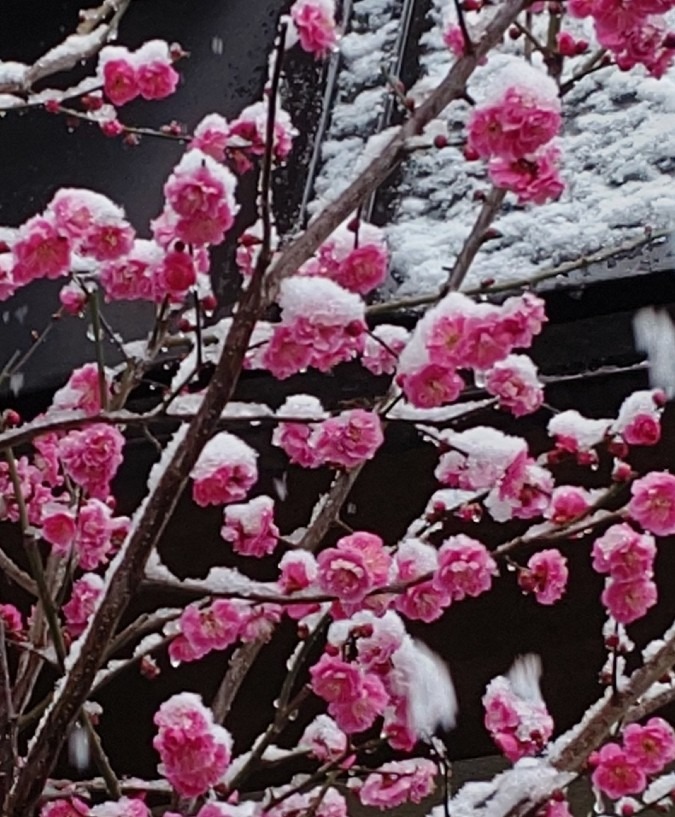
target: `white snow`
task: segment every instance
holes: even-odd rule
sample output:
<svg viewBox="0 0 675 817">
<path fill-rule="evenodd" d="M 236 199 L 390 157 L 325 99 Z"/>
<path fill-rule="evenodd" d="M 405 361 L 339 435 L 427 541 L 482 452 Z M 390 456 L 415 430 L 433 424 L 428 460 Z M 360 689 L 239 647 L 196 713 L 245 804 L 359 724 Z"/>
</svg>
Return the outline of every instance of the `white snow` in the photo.
<svg viewBox="0 0 675 817">
<path fill-rule="evenodd" d="M 650 79 L 640 67 L 624 74 L 610 67 L 584 78 L 563 100 L 564 129 L 560 138 L 567 189 L 560 200 L 532 209 L 516 206 L 511 196 L 495 224 L 503 237 L 485 244 L 464 283 L 471 289 L 487 277 L 502 282 L 519 280 L 537 271 L 641 236 L 645 228 L 670 228 L 675 220 L 675 187 L 672 183 L 675 151 L 675 68 L 660 80 Z M 473 200 L 474 192 L 488 189 L 482 162 L 466 163 L 460 149 L 469 105 L 456 101 L 443 114 L 450 138 L 447 148 L 413 151 L 405 166 L 392 221 L 385 231 L 393 256 L 393 280 L 386 288 L 402 296 L 436 291 L 448 275 L 442 268 L 451 264 L 468 233 L 481 205 Z M 310 208 L 313 214 L 339 195 L 355 173 L 370 135 L 374 132 L 386 93 L 380 72 L 395 39 L 397 25 L 391 0 L 354 0 L 354 29 L 341 40 L 344 66 L 339 76 L 337 99 L 323 150 L 323 162 L 315 187 L 317 199 Z M 445 75 L 454 58 L 441 41 L 440 17 L 452 3 L 448 0 L 434 0 L 431 15 L 435 25 L 423 38 L 421 54 L 422 79 L 408 94 L 419 100 Z M 495 87 L 502 87 L 505 72 L 528 68 L 513 59 L 522 43 L 508 43 L 506 53 L 492 54 L 487 64 L 477 70 L 469 83 L 469 92 L 478 100 L 488 98 Z M 586 36 L 587 21 L 565 22 L 565 28 Z M 588 56 L 574 59 L 564 72 L 564 81 Z M 543 85 L 549 81 L 534 61 Z"/>
</svg>

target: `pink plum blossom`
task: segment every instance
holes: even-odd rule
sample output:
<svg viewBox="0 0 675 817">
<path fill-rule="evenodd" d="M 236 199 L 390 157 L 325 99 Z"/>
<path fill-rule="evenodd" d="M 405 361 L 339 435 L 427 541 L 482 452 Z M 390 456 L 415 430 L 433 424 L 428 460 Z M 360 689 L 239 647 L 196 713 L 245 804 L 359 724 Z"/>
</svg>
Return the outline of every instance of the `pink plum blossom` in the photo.
<svg viewBox="0 0 675 817">
<path fill-rule="evenodd" d="M 375 328 L 372 333 L 366 339 L 361 361 L 363 366 L 376 375 L 393 374 L 396 368 L 397 357 L 404 347 L 409 337 L 409 331 L 403 327 L 384 324 Z"/>
<path fill-rule="evenodd" d="M 645 772 L 649 774 L 658 774 L 670 763 L 675 759 L 675 732 L 670 724 L 658 717 L 653 717 L 643 725 L 632 723 L 625 727 L 623 731 L 623 744 L 627 759 L 638 766 Z"/>
<path fill-rule="evenodd" d="M 389 810 L 408 802 L 419 803 L 433 792 L 435 785 L 435 779 L 438 772 L 436 764 L 432 761 L 424 758 L 394 761 L 384 764 L 368 776 L 362 785 L 357 788 L 359 800 L 363 805 L 377 807 L 383 810 Z"/>
<path fill-rule="evenodd" d="M 225 599 L 218 599 L 206 608 L 200 608 L 194 604 L 186 607 L 180 619 L 181 632 L 188 642 L 190 650 L 195 660 L 200 658 L 212 651 L 226 649 L 238 639 L 244 620 L 241 606 L 232 601 Z"/>
<path fill-rule="evenodd" d="M 544 398 L 542 385 L 537 376 L 537 368 L 528 356 L 511 354 L 501 361 L 497 361 L 489 371 L 486 380 L 486 388 L 489 393 L 498 397 L 500 406 L 509 410 L 517 417 L 534 412 L 541 406 Z"/>
<path fill-rule="evenodd" d="M 71 374 L 66 384 L 54 394 L 52 401 L 52 409 L 57 411 L 66 410 L 81 410 L 90 415 L 95 414 L 101 410 L 100 387 L 100 380 L 99 369 L 96 363 L 88 363 L 74 370 Z M 108 372 L 104 372 L 104 393 L 109 397 L 111 393 Z"/>
<path fill-rule="evenodd" d="M 104 499 L 109 495 L 110 483 L 122 462 L 122 451 L 124 444 L 124 437 L 118 429 L 109 425 L 99 423 L 90 425 L 83 429 L 68 432 L 57 444 L 58 453 L 65 473 L 76 484 L 82 488 L 93 498 Z"/>
<path fill-rule="evenodd" d="M 68 237 L 60 232 L 51 219 L 37 216 L 30 220 L 20 229 L 18 239 L 12 247 L 14 265 L 11 273 L 16 284 L 25 284 L 31 281 L 42 278 L 55 279 L 64 275 L 69 271 L 71 260 L 71 247 Z"/>
<path fill-rule="evenodd" d="M 335 18 L 335 5 L 334 0 L 295 0 L 290 10 L 291 18 L 297 30 L 301 46 L 304 50 L 318 58 L 324 57 L 330 52 L 337 42 L 337 36 Z"/>
<path fill-rule="evenodd" d="M 496 564 L 486 548 L 482 543 L 463 534 L 459 534 L 447 540 L 438 551 L 438 567 L 433 580 L 435 586 L 447 592 L 454 602 L 468 597 L 476 597 L 489 590 L 492 584 L 492 578 L 497 572 Z"/>
<path fill-rule="evenodd" d="M 459 396 L 465 384 L 461 377 L 453 370 L 437 364 L 431 363 L 409 374 L 399 376 L 397 380 L 411 404 L 420 408 L 431 408 L 454 402 Z"/>
<path fill-rule="evenodd" d="M 321 461 L 345 468 L 352 468 L 368 460 L 372 459 L 384 440 L 380 420 L 377 414 L 361 409 L 353 409 L 342 413 L 321 423 L 316 440 L 316 448 L 317 456 Z"/>
<path fill-rule="evenodd" d="M 642 578 L 648 579 L 652 577 L 654 560 L 656 555 L 656 545 L 653 537 L 648 534 L 640 534 L 629 525 L 625 523 L 610 526 L 603 535 L 595 540 L 592 551 L 593 563 L 593 568 L 600 573 L 608 573 L 614 580 L 623 581 Z"/>
<path fill-rule="evenodd" d="M 315 758 L 323 762 L 335 760 L 345 754 L 348 746 L 348 737 L 337 725 L 333 718 L 322 713 L 316 717 L 306 728 L 298 744 L 299 748 L 307 748 Z"/>
<path fill-rule="evenodd" d="M 627 508 L 629 516 L 647 530 L 658 536 L 667 536 L 675 533 L 675 476 L 667 472 L 651 472 L 645 476 L 635 481 L 631 486 L 632 498 Z"/>
<path fill-rule="evenodd" d="M 621 580 L 609 578 L 601 597 L 602 604 L 606 607 L 614 619 L 621 624 L 629 624 L 643 617 L 650 608 L 656 603 L 658 594 L 656 584 L 648 578 L 638 577 L 633 579 Z"/>
<path fill-rule="evenodd" d="M 162 704 L 155 716 L 154 721 L 159 728 L 152 744 L 161 757 L 160 771 L 183 797 L 194 797 L 202 795 L 219 782 L 230 763 L 232 741 L 228 732 L 221 726 L 214 724 L 212 714 L 203 704 L 199 696 L 192 693 L 183 692 L 172 697 Z"/>
<path fill-rule="evenodd" d="M 241 555 L 259 557 L 268 555 L 274 551 L 278 541 L 279 531 L 274 522 L 274 502 L 269 496 L 259 496 L 244 504 L 237 504 L 226 507 L 224 513 L 224 523 L 221 529 L 221 536 L 224 540 L 232 542 L 233 549 Z"/>
<path fill-rule="evenodd" d="M 226 432 L 220 432 L 207 443 L 191 473 L 193 481 L 193 500 L 202 507 L 212 504 L 222 504 L 243 500 L 258 477 L 256 464 L 257 454 L 253 449 L 240 439 Z"/>
<path fill-rule="evenodd" d="M 496 157 L 489 161 L 488 172 L 494 184 L 516 194 L 519 204 L 533 203 L 541 205 L 551 200 L 555 201 L 561 196 L 565 187 L 559 172 L 560 150 L 554 145 L 515 159 Z"/>
<path fill-rule="evenodd" d="M 592 775 L 592 782 L 595 787 L 612 799 L 617 799 L 629 794 L 640 794 L 645 788 L 647 783 L 645 771 L 639 764 L 629 758 L 624 749 L 613 742 L 603 745 L 597 754 L 598 761 Z"/>
<path fill-rule="evenodd" d="M 44 804 L 40 811 L 40 817 L 89 817 L 90 813 L 90 809 L 89 805 L 77 797 L 66 799 L 61 799 L 50 801 Z"/>
<path fill-rule="evenodd" d="M 103 579 L 98 575 L 88 572 L 74 583 L 70 599 L 62 608 L 69 634 L 73 637 L 79 636 L 84 630 L 96 607 L 96 603 L 103 591 L 104 586 Z"/>
<path fill-rule="evenodd" d="M 538 603 L 545 605 L 551 605 L 557 602 L 565 593 L 569 572 L 567 566 L 567 559 L 556 549 L 548 549 L 536 553 L 528 560 L 527 568 L 520 573 L 518 582 L 521 588 L 527 592 L 533 592 Z"/>
</svg>

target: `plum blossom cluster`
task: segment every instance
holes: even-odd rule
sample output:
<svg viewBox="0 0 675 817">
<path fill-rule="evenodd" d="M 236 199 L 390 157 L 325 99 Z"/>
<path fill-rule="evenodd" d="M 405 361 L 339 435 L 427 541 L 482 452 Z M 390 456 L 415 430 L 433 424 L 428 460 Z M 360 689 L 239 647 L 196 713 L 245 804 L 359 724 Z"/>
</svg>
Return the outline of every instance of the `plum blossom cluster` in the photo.
<svg viewBox="0 0 675 817">
<path fill-rule="evenodd" d="M 348 618 L 333 622 L 329 627 L 326 650 L 310 671 L 312 691 L 328 703 L 328 719 L 302 737 L 315 751 L 335 757 L 346 741 L 340 734 L 351 735 L 368 729 L 381 717 L 384 734 L 393 748 L 411 752 L 420 737 L 429 737 L 438 723 L 447 728 L 454 723 L 454 691 L 446 668 L 431 654 L 408 635 L 398 614 L 391 610 L 382 614 L 364 609 Z M 411 790 L 403 784 L 393 798 Z M 421 693 L 438 700 L 422 700 L 417 696 Z M 377 785 L 373 780 L 373 797 Z"/>
<path fill-rule="evenodd" d="M 675 7 L 673 0 L 633 0 L 629 2 L 617 2 L 613 0 L 570 0 L 567 7 L 570 14 L 576 17 L 592 17 L 598 43 L 611 52 L 620 70 L 629 70 L 637 65 L 643 65 L 652 76 L 660 79 L 672 64 L 675 53 L 675 44 L 663 16 Z"/>
<path fill-rule="evenodd" d="M 440 433 L 439 438 L 442 452 L 435 473 L 438 480 L 445 486 L 473 491 L 485 491 L 484 505 L 496 521 L 503 521 L 512 518 L 531 519 L 546 513 L 554 487 L 554 479 L 549 470 L 537 462 L 529 453 L 527 445 L 523 439 L 508 435 L 489 427 L 476 427 L 460 433 L 449 430 Z"/>
<path fill-rule="evenodd" d="M 532 756 L 540 752 L 551 736 L 554 725 L 539 690 L 538 679 L 539 669 L 533 656 L 526 656 L 514 665 L 508 676 L 498 676 L 489 683 L 482 701 L 485 712 L 484 723 L 496 745 L 510 761 L 514 762 L 523 757 Z"/>
<path fill-rule="evenodd" d="M 152 742 L 161 759 L 160 771 L 169 781 L 178 793 L 186 797 L 195 797 L 205 793 L 220 781 L 230 763 L 232 741 L 229 733 L 222 727 L 214 723 L 211 711 L 204 706 L 199 696 L 186 692 L 175 695 L 163 703 L 154 717 L 158 732 Z"/>
<path fill-rule="evenodd" d="M 193 481 L 193 499 L 199 506 L 220 505 L 240 501 L 246 498 L 249 490 L 257 480 L 257 452 L 242 440 L 235 436 L 226 432 L 221 432 L 213 437 L 204 447 L 191 473 Z"/>
<path fill-rule="evenodd" d="M 410 341 L 400 354 L 396 381 L 412 404 L 422 408 L 434 407 L 455 401 L 466 384 L 457 370 L 466 369 L 488 373 L 486 388 L 498 397 L 503 406 L 519 415 L 535 410 L 542 403 L 542 388 L 536 377 L 534 365 L 511 353 L 513 349 L 529 347 L 546 320 L 541 299 L 529 293 L 508 299 L 500 306 L 475 302 L 462 294 L 453 292 L 426 313 L 417 325 Z M 502 365 L 494 372 L 489 372 L 498 363 Z"/>
<path fill-rule="evenodd" d="M 228 164 L 237 175 L 248 172 L 265 153 L 266 134 L 268 115 L 268 105 L 266 101 L 259 101 L 243 109 L 237 117 L 229 122 L 219 114 L 212 113 L 203 118 L 196 127 L 189 148 L 198 150 L 219 162 Z M 282 162 L 289 157 L 295 132 L 288 112 L 277 106 L 273 130 L 272 156 L 278 162 Z"/>
<path fill-rule="evenodd" d="M 555 83 L 540 71 L 523 72 L 519 69 L 518 77 L 488 103 L 475 107 L 468 123 L 467 151 L 469 156 L 488 160 L 488 174 L 495 185 L 516 193 L 519 203 L 533 202 L 539 204 L 559 197 L 565 188 L 558 171 L 560 152 L 551 142 L 560 130 L 561 123 L 560 104 Z"/>
<path fill-rule="evenodd" d="M 640 534 L 628 524 L 623 523 L 610 527 L 602 536 L 595 540 L 592 551 L 594 569 L 608 577 L 602 596 L 602 602 L 615 620 L 622 624 L 628 624 L 644 616 L 649 608 L 657 602 L 657 588 L 653 578 L 653 566 L 656 553 L 656 545 L 653 537 L 648 534 Z"/>
<path fill-rule="evenodd" d="M 368 775 L 363 783 L 355 783 L 349 787 L 355 789 L 361 803 L 365 806 L 377 807 L 382 810 L 394 808 L 408 802 L 419 803 L 433 792 L 435 787 L 435 778 L 438 772 L 436 764 L 429 759 L 419 758 L 385 763 L 374 772 Z"/>
<path fill-rule="evenodd" d="M 224 523 L 221 529 L 221 535 L 224 540 L 231 542 L 235 552 L 245 556 L 261 557 L 272 553 L 277 545 L 279 537 L 279 531 L 274 522 L 274 500 L 268 496 L 258 496 L 247 503 L 228 505 L 224 511 Z"/>
<path fill-rule="evenodd" d="M 649 776 L 658 774 L 675 759 L 675 731 L 666 721 L 658 717 L 653 717 L 643 725 L 635 723 L 627 725 L 622 732 L 622 745 L 613 742 L 606 744 L 588 760 L 595 767 L 592 776 L 593 786 L 612 800 L 632 794 L 641 794 L 646 788 Z"/>
<path fill-rule="evenodd" d="M 318 58 L 325 58 L 337 44 L 337 29 L 335 19 L 335 0 L 296 0 L 290 8 L 290 17 L 297 34 L 302 49 Z"/>
<path fill-rule="evenodd" d="M 528 561 L 527 566 L 519 571 L 518 578 L 518 584 L 525 592 L 534 594 L 538 603 L 545 605 L 550 605 L 555 603 L 564 595 L 569 575 L 566 558 L 556 549 L 545 549 L 533 555 Z"/>
<path fill-rule="evenodd" d="M 139 97 L 148 100 L 162 99 L 174 93 L 180 79 L 172 64 L 173 60 L 169 46 L 165 41 L 153 40 L 145 43 L 133 53 L 123 46 L 107 46 L 100 51 L 98 69 L 103 82 L 104 93 L 113 105 L 121 106 Z"/>
<path fill-rule="evenodd" d="M 302 371 L 311 366 L 323 372 L 327 372 L 339 363 L 352 359 L 363 351 L 366 328 L 363 301 L 358 295 L 348 291 L 333 281 L 325 278 L 297 275 L 284 280 L 281 285 L 278 301 L 281 311 L 281 322 L 274 325 L 270 339 L 265 345 L 258 365 L 268 369 L 277 379 L 284 379 Z"/>
<path fill-rule="evenodd" d="M 329 278 L 348 291 L 365 295 L 383 283 L 389 269 L 389 254 L 382 229 L 356 218 L 339 226 L 332 235 L 319 249 L 318 254 L 303 265 L 301 272 L 308 275 L 318 275 Z"/>
<path fill-rule="evenodd" d="M 352 468 L 372 458 L 385 440 L 378 414 L 362 409 L 352 409 L 318 422 L 281 421 L 273 433 L 272 442 L 286 453 L 291 462 L 306 468 L 316 468 L 327 464 L 344 469 Z M 301 394 L 289 398 L 279 411 L 279 416 L 289 415 L 300 420 L 309 406 L 310 416 L 316 416 L 321 410 L 319 402 L 311 403 L 313 399 Z"/>
</svg>

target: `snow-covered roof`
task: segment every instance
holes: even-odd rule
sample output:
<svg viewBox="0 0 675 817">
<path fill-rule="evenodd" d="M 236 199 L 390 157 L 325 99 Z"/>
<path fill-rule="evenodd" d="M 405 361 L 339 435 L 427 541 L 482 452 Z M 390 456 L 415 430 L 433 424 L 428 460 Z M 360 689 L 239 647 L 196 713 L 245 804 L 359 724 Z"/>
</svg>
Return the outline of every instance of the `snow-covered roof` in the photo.
<svg viewBox="0 0 675 817">
<path fill-rule="evenodd" d="M 463 285 L 473 288 L 489 277 L 501 283 L 517 281 L 564 262 L 617 247 L 644 236 L 645 229 L 671 228 L 675 219 L 675 68 L 659 80 L 649 77 L 641 67 L 623 73 L 611 66 L 583 78 L 564 98 L 564 130 L 558 142 L 563 154 L 563 175 L 568 187 L 560 200 L 540 206 L 518 206 L 510 195 L 494 224 L 502 236 L 483 245 Z M 401 296 L 437 291 L 481 208 L 473 194 L 489 189 L 483 162 L 466 162 L 462 153 L 464 126 L 470 106 L 465 102 L 455 102 L 444 112 L 441 127 L 446 127 L 449 145 L 438 150 L 430 137 L 428 148 L 414 151 L 406 161 L 394 196 L 393 215 L 385 229 L 393 254 L 393 277 L 386 290 Z M 359 169 L 364 153 L 371 154 L 379 115 L 387 95 L 382 72 L 397 40 L 400 4 L 390 0 L 354 0 L 351 27 L 341 42 L 342 64 L 330 125 L 323 144 L 322 164 L 315 182 L 316 199 L 309 210 L 315 212 L 339 194 L 351 179 L 345 168 Z M 440 18 L 451 0 L 433 0 L 428 28 L 419 45 L 420 79 L 408 94 L 420 98 L 443 77 L 455 58 L 441 40 Z M 509 42 L 472 76 L 468 91 L 479 102 L 512 62 L 521 44 Z M 672 247 L 666 244 L 647 263 L 672 268 Z M 594 269 L 600 275 L 634 274 L 630 263 L 614 268 Z M 590 35 L 584 20 L 565 21 L 565 27 L 576 33 Z M 578 68 L 588 56 L 566 61 L 565 74 Z M 580 282 L 590 274 L 587 270 L 575 275 Z"/>
</svg>

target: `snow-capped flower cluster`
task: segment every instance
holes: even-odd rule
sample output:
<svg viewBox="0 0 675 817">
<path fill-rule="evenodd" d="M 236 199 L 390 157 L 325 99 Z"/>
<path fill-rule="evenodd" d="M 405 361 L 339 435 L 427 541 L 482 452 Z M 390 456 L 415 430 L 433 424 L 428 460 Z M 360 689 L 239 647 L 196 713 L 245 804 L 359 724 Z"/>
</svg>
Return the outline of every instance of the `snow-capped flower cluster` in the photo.
<svg viewBox="0 0 675 817">
<path fill-rule="evenodd" d="M 335 46 L 337 42 L 337 32 L 335 18 L 335 0 L 295 0 L 290 10 L 290 17 L 295 27 L 302 49 L 318 58 L 326 57 Z"/>
<path fill-rule="evenodd" d="M 518 79 L 487 104 L 475 106 L 468 123 L 467 151 L 472 155 L 488 161 L 488 172 L 494 184 L 516 193 L 520 203 L 532 202 L 540 204 L 559 197 L 564 188 L 558 169 L 560 151 L 550 143 L 559 131 L 561 124 L 560 103 L 555 85 L 549 77 L 532 69 L 531 76 L 519 70 Z"/>
<path fill-rule="evenodd" d="M 339 226 L 321 246 L 316 256 L 305 263 L 301 269 L 303 274 L 327 277 L 349 291 L 363 295 L 371 291 L 384 282 L 389 268 L 389 254 L 382 229 L 366 222 L 354 219 Z"/>
<path fill-rule="evenodd" d="M 508 759 L 514 762 L 523 757 L 536 755 L 548 741 L 552 733 L 554 724 L 548 712 L 539 688 L 540 663 L 537 656 L 528 655 L 517 660 L 507 676 L 497 676 L 488 685 L 483 700 L 485 713 L 484 722 L 495 743 Z"/>
<path fill-rule="evenodd" d="M 643 65 L 651 75 L 660 78 L 672 64 L 675 53 L 675 45 L 667 39 L 668 31 L 667 25 L 662 15 L 675 8 L 674 0 L 632 0 L 628 2 L 617 2 L 613 0 L 569 0 L 568 11 L 574 17 L 592 17 L 597 39 L 600 45 L 610 51 L 620 69 L 627 71 L 637 65 Z"/>
<path fill-rule="evenodd" d="M 620 435 L 621 439 L 628 445 L 655 445 L 661 439 L 661 416 L 666 398 L 661 390 L 635 391 L 623 401 L 616 420 L 611 427 L 611 434 Z"/>
<path fill-rule="evenodd" d="M 235 552 L 245 556 L 263 557 L 273 552 L 277 544 L 280 532 L 274 522 L 274 500 L 268 496 L 259 496 L 244 504 L 235 504 L 227 506 L 224 511 L 224 523 L 221 529 L 221 535 L 223 539 L 231 543 Z"/>
<path fill-rule="evenodd" d="M 675 731 L 666 721 L 658 717 L 653 717 L 645 725 L 631 723 L 622 730 L 622 745 L 615 743 L 607 743 L 591 758 L 594 769 L 592 776 L 593 786 L 613 800 L 632 794 L 641 794 L 647 787 L 648 775 L 659 774 L 666 765 L 675 760 Z"/>
<path fill-rule="evenodd" d="M 375 375 L 391 374 L 395 372 L 399 356 L 409 339 L 410 335 L 409 331 L 403 327 L 385 324 L 381 324 L 370 333 L 366 339 L 361 361 L 362 365 Z"/>
<path fill-rule="evenodd" d="M 62 608 L 63 614 L 67 624 L 68 633 L 73 637 L 79 636 L 84 630 L 95 608 L 96 603 L 104 589 L 103 579 L 96 574 L 86 573 L 81 578 L 74 582 L 70 599 Z"/>
<path fill-rule="evenodd" d="M 282 311 L 280 323 L 274 325 L 271 337 L 262 354 L 262 365 L 278 378 L 283 379 L 313 366 L 323 372 L 328 371 L 341 362 L 349 360 L 363 351 L 366 327 L 364 317 L 364 304 L 359 296 L 348 291 L 329 279 L 297 275 L 282 281 L 278 302 Z"/>
<path fill-rule="evenodd" d="M 131 52 L 124 46 L 107 46 L 100 51 L 98 69 L 102 78 L 104 93 L 113 105 L 121 106 L 140 96 L 146 100 L 162 99 L 174 93 L 180 78 L 172 65 L 173 61 L 168 44 L 159 40 L 145 42 L 137 51 Z"/>
<path fill-rule="evenodd" d="M 395 761 L 384 764 L 375 771 L 368 775 L 363 783 L 355 783 L 349 787 L 356 790 L 360 802 L 365 806 L 370 806 L 385 810 L 394 808 L 408 802 L 419 803 L 433 792 L 435 785 L 435 778 L 438 771 L 435 763 L 429 759 L 420 758 Z"/>
<path fill-rule="evenodd" d="M 348 469 L 372 458 L 384 441 L 380 419 L 377 414 L 361 409 L 353 409 L 342 412 L 338 415 L 318 422 L 280 422 L 274 432 L 272 439 L 273 444 L 282 448 L 292 462 L 307 468 L 316 468 L 326 464 L 336 467 Z M 293 413 L 293 406 L 299 403 L 297 396 L 288 399 L 279 413 Z M 302 408 L 295 417 L 301 418 Z"/>
<path fill-rule="evenodd" d="M 226 432 L 221 432 L 213 437 L 204 447 L 191 473 L 193 481 L 193 499 L 200 506 L 214 505 L 238 502 L 244 499 L 258 477 L 257 468 L 257 452 L 239 438 Z"/>
<path fill-rule="evenodd" d="M 179 793 L 186 797 L 195 797 L 203 794 L 220 781 L 230 762 L 232 740 L 226 729 L 214 723 L 211 711 L 204 706 L 199 696 L 192 693 L 183 692 L 172 697 L 163 703 L 154 717 L 158 732 L 152 742 L 161 759 L 159 770 Z"/>
<path fill-rule="evenodd" d="M 488 371 L 499 362 L 505 363 L 491 378 L 491 387 L 507 407 L 520 414 L 538 408 L 540 387 L 536 381 L 536 370 L 521 361 L 518 356 L 508 357 L 513 349 L 528 347 L 546 320 L 541 299 L 529 293 L 508 299 L 500 306 L 475 302 L 460 293 L 452 292 L 426 313 L 417 325 L 410 341 L 400 354 L 397 381 L 412 404 L 424 408 L 439 406 L 456 400 L 464 386 L 464 381 L 458 373 L 458 369 L 472 369 L 482 372 Z"/>
<path fill-rule="evenodd" d="M 609 574 L 602 596 L 602 602 L 608 609 L 613 618 L 621 624 L 628 624 L 644 616 L 649 608 L 655 604 L 657 599 L 657 588 L 653 578 L 653 567 L 656 551 L 655 539 L 649 534 L 640 534 L 629 525 L 622 523 L 611 527 L 600 537 L 595 540 L 592 551 L 593 568 L 603 574 Z"/>
</svg>

